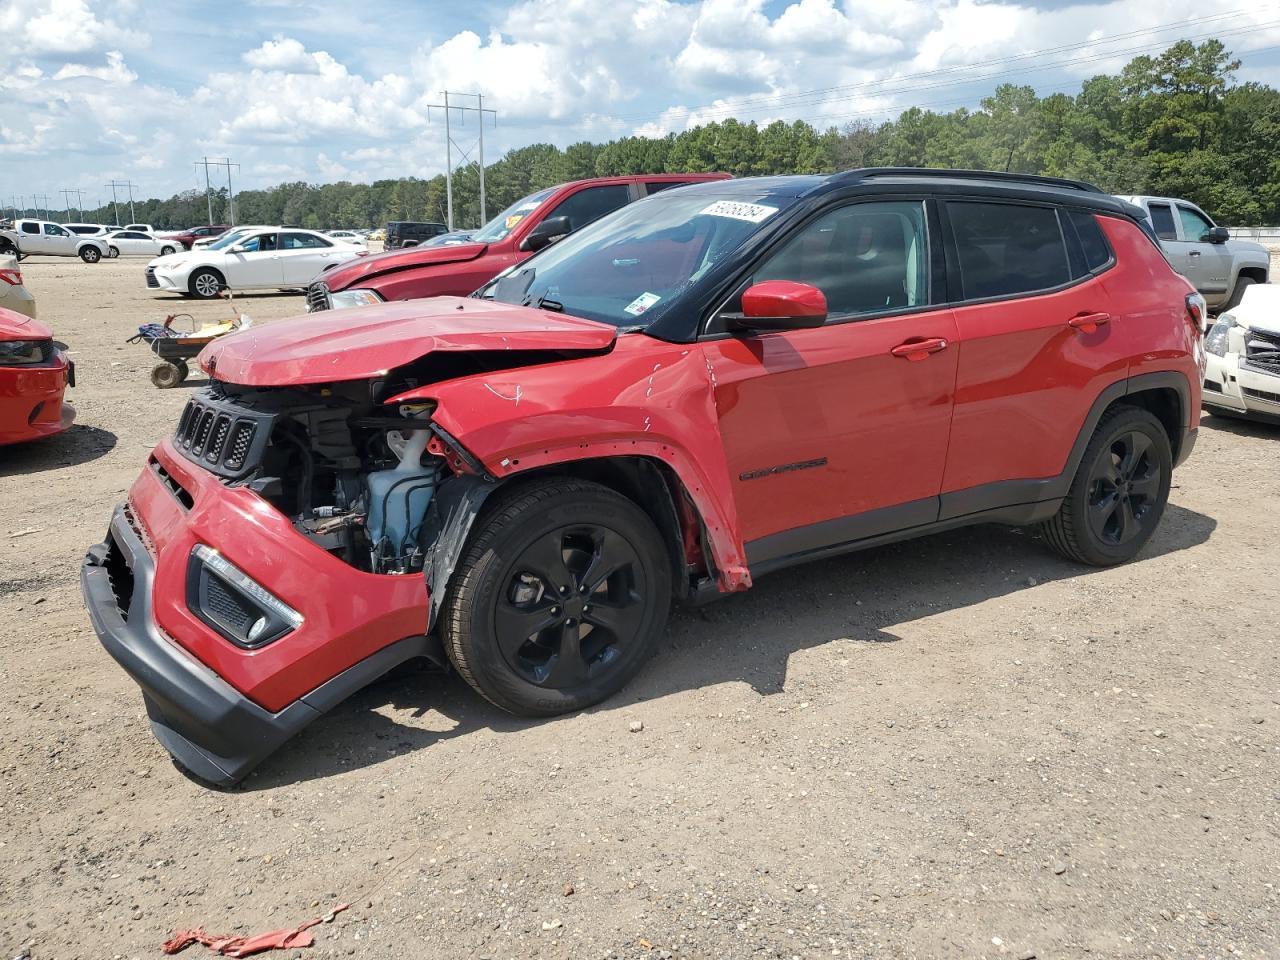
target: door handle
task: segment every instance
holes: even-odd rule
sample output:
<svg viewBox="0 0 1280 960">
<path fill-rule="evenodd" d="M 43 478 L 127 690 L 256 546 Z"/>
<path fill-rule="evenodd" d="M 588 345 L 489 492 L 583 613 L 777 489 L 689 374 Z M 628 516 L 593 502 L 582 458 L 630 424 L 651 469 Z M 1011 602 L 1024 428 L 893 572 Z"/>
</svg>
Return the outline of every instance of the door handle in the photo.
<svg viewBox="0 0 1280 960">
<path fill-rule="evenodd" d="M 948 340 L 941 338 L 927 338 L 903 343 L 891 349 L 890 353 L 895 357 L 904 358 L 912 362 L 917 362 L 923 360 L 930 354 L 939 352 L 947 348 Z"/>
<path fill-rule="evenodd" d="M 1189 252 L 1189 257 L 1193 257 L 1197 258 L 1202 255 L 1201 251 L 1195 250 Z"/>
<path fill-rule="evenodd" d="M 1069 326 L 1084 333 L 1093 333 L 1101 326 L 1109 323 L 1111 319 L 1110 314 L 1103 312 L 1083 313 L 1073 317 L 1068 322 Z"/>
</svg>

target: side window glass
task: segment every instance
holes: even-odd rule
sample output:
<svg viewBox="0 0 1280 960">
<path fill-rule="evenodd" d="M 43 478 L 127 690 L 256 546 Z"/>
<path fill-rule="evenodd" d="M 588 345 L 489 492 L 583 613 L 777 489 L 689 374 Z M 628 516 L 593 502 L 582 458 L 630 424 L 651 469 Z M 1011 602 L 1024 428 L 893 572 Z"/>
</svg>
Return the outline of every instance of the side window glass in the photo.
<svg viewBox="0 0 1280 960">
<path fill-rule="evenodd" d="M 869 202 L 846 206 L 829 212 L 805 227 L 753 273 L 753 283 L 765 280 L 788 280 L 813 285 L 824 293 L 831 317 L 871 314 L 925 304 L 928 300 L 928 258 L 926 221 L 923 202 Z"/>
<path fill-rule="evenodd" d="M 67 232 L 58 225 L 50 223 L 44 223 L 44 233 L 47 235 L 64 237 L 68 236 Z"/>
<path fill-rule="evenodd" d="M 1094 215 L 1081 211 L 1071 211 L 1069 215 L 1078 237 L 1084 254 L 1087 270 L 1096 271 L 1110 263 L 1112 259 L 1111 251 L 1103 233 Z"/>
<path fill-rule="evenodd" d="M 563 216 L 568 217 L 571 230 L 576 230 L 601 217 L 626 205 L 630 201 L 629 188 L 623 184 L 587 188 L 578 192 L 565 199 L 547 214 L 547 218 Z"/>
<path fill-rule="evenodd" d="M 959 258 L 963 298 L 969 300 L 1011 295 L 1048 289 L 1069 282 L 1070 274 L 1066 248 L 1056 211 L 1052 208 L 1021 205 L 962 201 L 948 203 L 947 207 Z"/>
<path fill-rule="evenodd" d="M 1213 226 L 1204 216 L 1197 211 L 1180 204 L 1177 209 L 1181 223 L 1184 240 L 1191 241 L 1205 241 L 1208 232 Z"/>
<path fill-rule="evenodd" d="M 686 185 L 687 181 L 664 181 L 660 182 L 647 182 L 645 185 L 646 191 L 646 195 L 652 195 L 665 190 L 672 188 Z"/>
<path fill-rule="evenodd" d="M 292 233 L 284 233 L 282 237 L 281 248 L 285 250 L 317 248 L 331 246 L 328 242 L 308 234 Z"/>
<path fill-rule="evenodd" d="M 1158 237 L 1163 240 L 1177 240 L 1177 234 L 1172 211 L 1168 204 L 1160 203 L 1149 203 L 1148 208 L 1152 223 Z"/>
<path fill-rule="evenodd" d="M 264 234 L 252 237 L 240 243 L 245 253 L 269 251 L 275 249 L 275 235 L 271 234 Z"/>
<path fill-rule="evenodd" d="M 21 225 L 21 232 L 28 234 L 40 234 L 40 227 L 38 223 L 32 222 L 23 222 Z"/>
</svg>

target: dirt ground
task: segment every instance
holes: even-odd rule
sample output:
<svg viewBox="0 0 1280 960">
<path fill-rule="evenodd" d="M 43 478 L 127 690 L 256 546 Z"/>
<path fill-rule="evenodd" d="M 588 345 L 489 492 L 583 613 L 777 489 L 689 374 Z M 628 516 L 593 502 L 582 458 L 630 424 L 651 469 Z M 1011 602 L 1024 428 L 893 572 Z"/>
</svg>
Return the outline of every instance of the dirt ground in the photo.
<svg viewBox="0 0 1280 960">
<path fill-rule="evenodd" d="M 153 444 L 173 427 L 188 390 L 156 391 L 147 380 L 152 354 L 124 338 L 173 309 L 216 319 L 227 306 L 148 297 L 139 259 L 99 263 L 33 258 L 21 266 L 42 314 L 76 359 L 78 425 L 58 439 L 0 451 L 0 675 L 6 693 L 0 754 L 0 950 L 39 959 L 156 957 L 172 930 L 200 925 L 217 934 L 292 926 L 351 902 L 301 956 L 379 958 L 1148 958 L 1280 957 L 1280 429 L 1206 416 L 1193 459 L 1179 471 L 1163 526 L 1137 562 L 1112 570 L 1083 569 L 1056 558 L 1031 532 L 990 527 L 945 534 L 770 575 L 748 594 L 674 616 L 659 654 L 621 696 L 578 716 L 528 723 L 497 712 L 454 677 L 414 671 L 378 682 L 303 733 L 236 790 L 216 793 L 182 777 L 150 734 L 137 688 L 98 645 L 79 600 L 78 567 Z M 299 296 L 246 296 L 238 305 L 260 322 L 302 312 Z"/>
</svg>

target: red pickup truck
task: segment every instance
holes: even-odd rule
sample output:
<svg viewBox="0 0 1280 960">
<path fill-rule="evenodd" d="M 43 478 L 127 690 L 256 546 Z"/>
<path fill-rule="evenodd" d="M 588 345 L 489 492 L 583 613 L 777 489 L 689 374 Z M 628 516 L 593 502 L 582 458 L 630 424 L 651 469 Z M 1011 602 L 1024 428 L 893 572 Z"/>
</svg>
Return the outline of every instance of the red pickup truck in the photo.
<svg viewBox="0 0 1280 960">
<path fill-rule="evenodd" d="M 429 248 L 416 247 L 363 258 L 330 270 L 308 287 L 308 311 L 316 311 L 446 295 L 466 296 L 507 268 L 513 266 L 554 241 L 623 206 L 666 189 L 696 182 L 729 179 L 727 173 L 677 173 L 609 177 L 576 181 L 544 189 L 519 200 L 487 223 L 468 243 Z"/>
</svg>

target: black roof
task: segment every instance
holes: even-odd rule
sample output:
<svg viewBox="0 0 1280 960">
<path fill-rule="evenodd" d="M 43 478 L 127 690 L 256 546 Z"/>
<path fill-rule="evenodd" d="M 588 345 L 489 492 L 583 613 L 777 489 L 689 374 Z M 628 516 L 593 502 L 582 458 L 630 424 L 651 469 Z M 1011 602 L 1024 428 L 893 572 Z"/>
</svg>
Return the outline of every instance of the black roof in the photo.
<svg viewBox="0 0 1280 960">
<path fill-rule="evenodd" d="M 890 192 L 890 188 L 907 189 L 935 195 L 974 195 L 1048 201 L 1120 214 L 1137 219 L 1145 218 L 1145 212 L 1087 182 L 1062 178 L 994 171 L 899 167 L 876 167 L 850 170 L 828 175 L 796 175 L 740 178 L 691 184 L 680 188 L 682 195 L 695 191 L 709 195 L 764 199 L 771 197 L 815 197 L 838 191 L 851 195 L 856 194 Z"/>
</svg>

